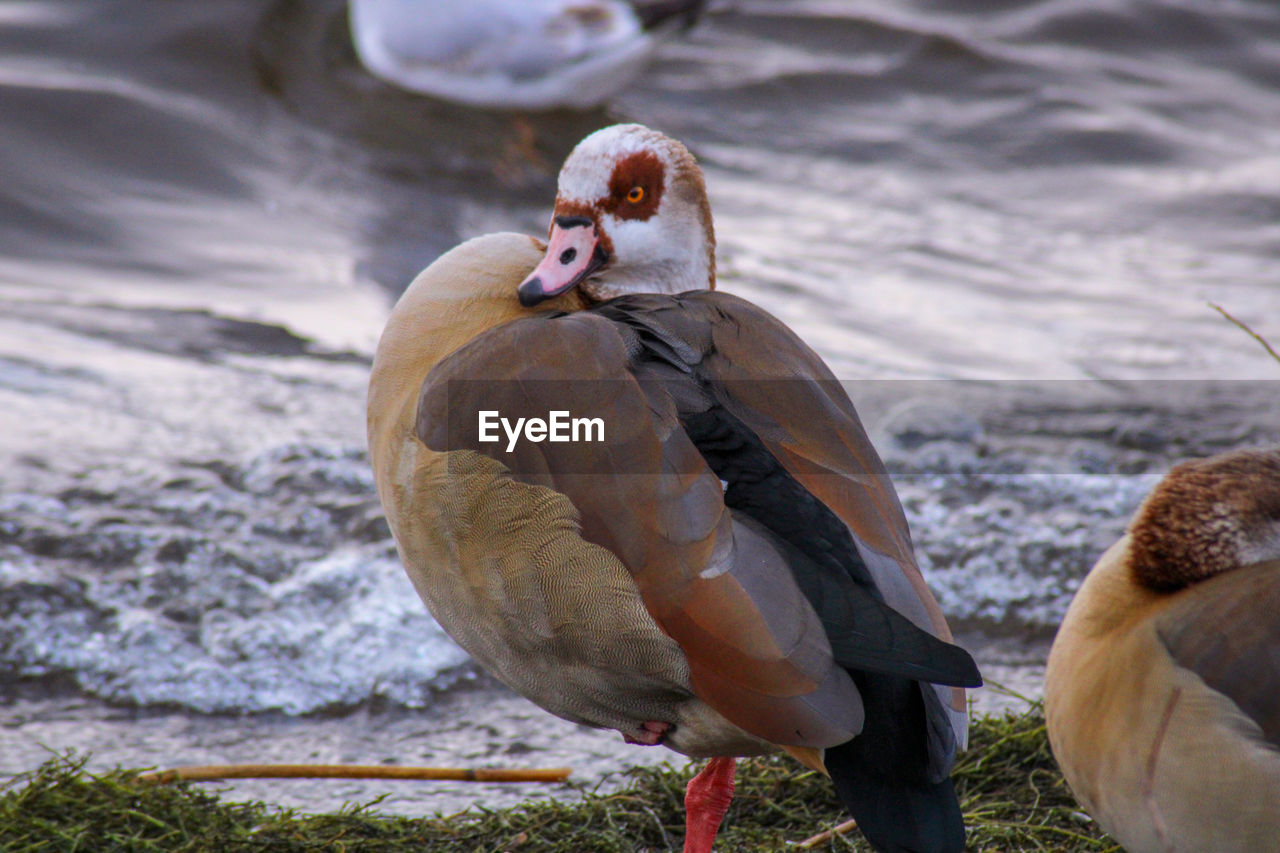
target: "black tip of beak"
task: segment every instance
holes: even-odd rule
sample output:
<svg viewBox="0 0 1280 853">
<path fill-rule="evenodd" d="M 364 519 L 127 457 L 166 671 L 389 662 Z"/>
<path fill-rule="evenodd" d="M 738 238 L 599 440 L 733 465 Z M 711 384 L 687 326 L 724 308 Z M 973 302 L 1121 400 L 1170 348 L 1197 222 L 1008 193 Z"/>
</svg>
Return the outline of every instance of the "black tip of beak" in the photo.
<svg viewBox="0 0 1280 853">
<path fill-rule="evenodd" d="M 521 284 L 518 288 L 517 292 L 518 298 L 522 306 L 527 307 L 534 307 L 549 297 L 544 292 L 540 278 L 533 278 Z"/>
</svg>

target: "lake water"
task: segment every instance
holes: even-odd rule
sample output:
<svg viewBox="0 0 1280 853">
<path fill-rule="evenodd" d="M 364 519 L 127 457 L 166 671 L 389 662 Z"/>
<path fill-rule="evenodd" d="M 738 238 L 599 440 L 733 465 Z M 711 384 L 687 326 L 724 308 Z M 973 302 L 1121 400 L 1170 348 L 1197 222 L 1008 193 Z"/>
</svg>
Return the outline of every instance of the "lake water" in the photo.
<svg viewBox="0 0 1280 853">
<path fill-rule="evenodd" d="M 460 240 L 497 229 L 544 233 L 560 161 L 582 135 L 614 121 L 642 121 L 685 141 L 705 166 L 719 240 L 720 285 L 773 310 L 817 349 L 849 387 L 897 479 L 927 575 L 948 615 L 992 672 L 1032 674 L 1077 582 L 1163 470 L 1183 457 L 1280 439 L 1280 364 L 1206 304 L 1216 302 L 1276 342 L 1280 337 L 1280 8 L 1267 0 L 984 3 L 854 0 L 743 1 L 663 49 L 651 70 L 603 111 L 522 115 L 465 109 L 390 89 L 356 65 L 336 0 L 210 0 L 204 3 L 19 0 L 0 4 L 0 690 L 0 772 L 29 768 L 41 759 L 37 743 L 92 749 L 104 763 L 183 763 L 276 753 L 262 745 L 288 728 L 308 749 L 365 725 L 342 761 L 398 760 L 404 742 L 434 737 L 498 698 L 425 613 L 400 569 L 374 497 L 364 449 L 363 396 L 369 361 L 389 305 L 417 270 Z M 527 763 L 544 763 L 566 732 L 531 709 Z M 493 719 L 473 760 L 490 759 L 515 729 Z M 293 804 L 325 806 L 308 788 Z M 128 736 L 143 720 L 156 739 Z"/>
</svg>

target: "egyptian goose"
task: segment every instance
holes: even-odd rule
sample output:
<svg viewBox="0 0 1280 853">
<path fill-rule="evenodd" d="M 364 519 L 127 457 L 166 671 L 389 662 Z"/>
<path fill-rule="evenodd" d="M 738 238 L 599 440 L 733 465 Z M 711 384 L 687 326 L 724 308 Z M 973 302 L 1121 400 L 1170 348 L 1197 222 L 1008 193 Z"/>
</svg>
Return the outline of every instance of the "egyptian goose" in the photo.
<svg viewBox="0 0 1280 853">
<path fill-rule="evenodd" d="M 1051 747 L 1073 791 L 1087 811 L 1131 853 L 1226 853 L 1280 849 L 1280 450 L 1239 452 L 1176 466 L 1140 506 L 1125 536 L 1103 555 L 1077 592 L 1051 649 L 1046 676 L 1045 706 Z"/>
<path fill-rule="evenodd" d="M 473 106 L 523 109 L 582 108 L 597 107 L 630 83 L 644 67 L 664 35 L 693 24 L 709 0 L 421 0 L 349 0 L 349 20 L 357 57 L 373 74 L 398 87 Z"/>
<path fill-rule="evenodd" d="M 640 125 L 619 125 L 595 132 L 576 147 L 562 168 L 548 245 L 514 233 L 478 237 L 448 252 L 417 277 L 394 308 L 376 353 L 368 398 L 369 439 L 378 492 L 409 575 L 435 618 L 471 655 L 504 683 L 558 716 L 713 761 L 688 785 L 686 851 L 708 852 L 732 793 L 734 758 L 784 749 L 825 772 L 875 848 L 896 851 L 959 851 L 965 834 L 948 771 L 967 734 L 963 687 L 981 683 L 972 658 L 955 644 L 914 560 L 907 524 L 892 485 L 847 396 L 819 357 L 773 316 L 741 299 L 715 291 L 713 227 L 701 171 L 683 144 Z M 603 424 L 603 441 L 553 441 L 509 426 L 558 411 Z"/>
</svg>

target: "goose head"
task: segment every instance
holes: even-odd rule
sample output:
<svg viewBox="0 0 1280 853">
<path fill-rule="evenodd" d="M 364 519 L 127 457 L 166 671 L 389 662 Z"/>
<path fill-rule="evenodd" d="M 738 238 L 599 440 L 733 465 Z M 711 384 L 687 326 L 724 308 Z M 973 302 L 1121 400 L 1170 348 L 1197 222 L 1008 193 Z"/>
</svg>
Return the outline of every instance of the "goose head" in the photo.
<svg viewBox="0 0 1280 853">
<path fill-rule="evenodd" d="M 694 158 L 682 143 L 641 125 L 627 124 L 604 128 L 582 139 L 566 160 L 558 177 L 558 189 L 545 258 L 517 288 L 521 303 L 529 307 L 575 288 L 591 303 L 630 293 L 674 293 L 715 287 L 715 239 L 704 179 Z"/>
<path fill-rule="evenodd" d="M 1129 528 L 1132 539 L 1131 564 L 1136 579 L 1145 587 L 1163 592 L 1178 589 L 1241 566 L 1280 558 L 1280 448 L 1236 452 L 1177 465 L 1144 501 Z"/>
</svg>

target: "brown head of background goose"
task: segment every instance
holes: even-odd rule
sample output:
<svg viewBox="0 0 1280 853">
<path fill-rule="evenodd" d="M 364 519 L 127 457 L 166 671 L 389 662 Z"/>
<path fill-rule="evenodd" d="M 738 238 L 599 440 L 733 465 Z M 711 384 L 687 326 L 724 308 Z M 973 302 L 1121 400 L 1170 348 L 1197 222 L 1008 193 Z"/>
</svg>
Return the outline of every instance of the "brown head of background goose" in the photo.
<svg viewBox="0 0 1280 853">
<path fill-rule="evenodd" d="M 948 773 L 967 732 L 963 687 L 981 683 L 972 658 L 957 646 L 915 563 L 908 528 L 894 490 L 847 397 L 821 359 L 778 320 L 744 300 L 715 291 L 714 233 L 701 171 L 681 143 L 637 124 L 598 130 L 579 144 L 563 166 L 548 245 L 512 233 L 475 238 L 444 255 L 415 280 L 393 310 L 375 358 L 368 401 L 369 437 L 378 491 L 408 573 L 436 619 L 470 654 L 503 682 L 558 716 L 712 761 L 689 786 L 686 851 L 709 851 L 732 793 L 733 758 L 783 749 L 831 775 L 839 796 L 877 850 L 945 852 L 963 849 L 965 828 Z M 603 441 L 552 441 L 555 414 L 603 426 Z M 539 420 L 542 428 L 506 434 L 493 425 L 499 415 L 510 424 Z"/>
</svg>

